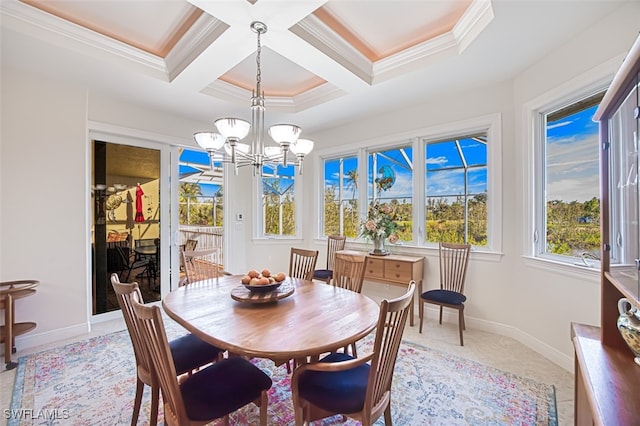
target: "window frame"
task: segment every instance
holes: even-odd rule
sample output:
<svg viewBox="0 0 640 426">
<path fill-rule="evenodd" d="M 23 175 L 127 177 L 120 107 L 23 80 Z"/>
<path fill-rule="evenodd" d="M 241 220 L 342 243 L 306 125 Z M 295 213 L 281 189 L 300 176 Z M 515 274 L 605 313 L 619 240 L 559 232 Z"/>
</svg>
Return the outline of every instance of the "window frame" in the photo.
<svg viewBox="0 0 640 426">
<path fill-rule="evenodd" d="M 346 151 L 337 155 L 333 155 L 323 156 L 318 163 L 320 172 L 317 174 L 320 176 L 319 199 L 319 220 L 315 222 L 317 223 L 316 235 L 320 235 L 322 238 L 326 238 L 328 235 L 324 233 L 325 227 L 325 209 L 324 200 L 326 177 L 325 173 L 327 161 L 338 161 L 351 158 L 355 158 L 358 165 L 358 183 L 357 181 L 358 189 L 358 193 L 355 199 L 360 206 L 360 193 L 362 190 L 360 186 L 360 159 L 359 150 L 353 150 L 351 151 Z M 339 223 L 339 228 L 344 229 L 344 223 Z"/>
<path fill-rule="evenodd" d="M 599 270 L 600 262 L 590 259 L 586 262 L 580 257 L 575 256 L 556 255 L 546 252 L 546 239 L 542 234 L 546 231 L 545 173 L 546 169 L 545 156 L 546 130 L 546 115 L 578 102 L 607 89 L 613 75 L 605 66 L 585 74 L 547 92 L 523 105 L 523 125 L 524 135 L 523 166 L 524 180 L 526 188 L 524 200 L 525 221 L 523 241 L 524 245 L 523 250 L 525 258 L 535 262 L 541 262 L 547 265 L 568 271 L 574 271 L 581 269 L 592 271 Z"/>
<path fill-rule="evenodd" d="M 487 245 L 473 248 L 475 252 L 481 252 L 502 255 L 502 118 L 500 112 L 434 126 L 421 128 L 371 140 L 350 141 L 341 145 L 348 145 L 350 150 L 342 150 L 338 146 L 318 151 L 315 158 L 315 166 L 322 170 L 315 183 L 315 194 L 316 212 L 321 212 L 323 204 L 324 178 L 323 164 L 325 159 L 333 159 L 343 156 L 353 155 L 355 149 L 358 153 L 359 188 L 367 188 L 367 191 L 359 190 L 358 199 L 360 220 L 365 219 L 367 211 L 361 206 L 368 206 L 368 154 L 373 151 L 381 151 L 411 145 L 413 150 L 413 241 L 394 245 L 392 250 L 401 253 L 408 249 L 437 249 L 437 243 L 425 243 L 425 165 L 426 145 L 428 141 L 442 140 L 457 135 L 462 135 L 483 132 L 487 132 L 487 177 L 488 209 L 491 213 L 487 219 Z M 321 240 L 327 239 L 323 232 L 323 214 L 317 213 L 316 239 Z M 348 240 L 355 248 L 369 249 L 370 242 L 361 239 Z"/>
<path fill-rule="evenodd" d="M 294 187 L 293 194 L 295 230 L 293 235 L 283 235 L 265 234 L 264 225 L 264 210 L 262 201 L 263 197 L 263 176 L 250 176 L 252 182 L 253 218 L 253 240 L 272 240 L 289 241 L 302 239 L 302 223 L 303 217 L 302 213 L 303 199 L 303 191 L 304 177 L 299 172 L 299 165 L 290 163 L 293 167 L 293 182 Z"/>
</svg>

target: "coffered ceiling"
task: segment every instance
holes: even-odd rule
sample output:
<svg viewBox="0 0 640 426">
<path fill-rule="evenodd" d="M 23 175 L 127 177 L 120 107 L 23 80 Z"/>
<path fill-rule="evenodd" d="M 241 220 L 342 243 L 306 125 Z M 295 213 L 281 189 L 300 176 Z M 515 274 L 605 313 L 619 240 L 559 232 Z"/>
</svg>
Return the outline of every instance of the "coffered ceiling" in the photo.
<svg viewBox="0 0 640 426">
<path fill-rule="evenodd" d="M 249 99 L 256 80 L 256 37 L 249 24 L 256 19 L 267 24 L 268 32 L 262 36 L 262 88 L 266 93 L 267 121 L 289 115 L 288 120 L 316 130 L 417 102 L 446 90 L 462 90 L 513 77 L 539 58 L 623 3 L 609 0 L 586 2 L 565 1 L 463 0 L 150 0 L 140 1 L 2 0 L 2 59 L 11 66 L 85 84 L 90 92 L 102 93 L 140 105 L 206 122 L 225 115 L 248 116 Z"/>
</svg>

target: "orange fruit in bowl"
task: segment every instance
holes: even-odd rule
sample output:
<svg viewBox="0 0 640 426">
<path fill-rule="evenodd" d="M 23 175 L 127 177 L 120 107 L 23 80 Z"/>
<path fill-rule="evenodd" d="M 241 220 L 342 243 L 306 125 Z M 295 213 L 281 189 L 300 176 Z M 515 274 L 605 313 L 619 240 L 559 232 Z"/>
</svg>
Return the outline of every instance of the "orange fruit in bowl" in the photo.
<svg viewBox="0 0 640 426">
<path fill-rule="evenodd" d="M 283 272 L 279 272 L 275 277 L 276 281 L 279 282 L 283 281 L 286 277 L 285 273 Z"/>
<path fill-rule="evenodd" d="M 251 279 L 252 278 L 248 275 L 244 275 L 246 276 L 243 276 L 241 280 L 242 284 L 249 284 Z"/>
<path fill-rule="evenodd" d="M 269 279 L 267 277 L 263 277 L 258 279 L 258 285 L 268 285 L 269 283 Z"/>
<path fill-rule="evenodd" d="M 247 274 L 247 275 L 252 278 L 256 278 L 260 275 L 259 274 L 257 271 L 252 269 Z"/>
<path fill-rule="evenodd" d="M 267 277 L 267 278 L 271 276 L 271 273 L 269 269 L 266 268 L 262 270 L 261 274 L 263 277 Z"/>
</svg>

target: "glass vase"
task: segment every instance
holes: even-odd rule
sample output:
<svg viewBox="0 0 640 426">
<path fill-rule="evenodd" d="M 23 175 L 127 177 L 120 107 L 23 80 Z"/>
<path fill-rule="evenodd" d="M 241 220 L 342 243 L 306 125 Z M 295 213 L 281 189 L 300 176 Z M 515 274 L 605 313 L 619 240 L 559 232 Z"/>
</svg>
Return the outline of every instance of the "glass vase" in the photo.
<svg viewBox="0 0 640 426">
<path fill-rule="evenodd" d="M 391 254 L 386 250 L 385 245 L 385 239 L 381 237 L 376 237 L 378 238 L 374 238 L 374 250 L 369 253 L 369 254 L 377 256 L 385 256 Z"/>
</svg>

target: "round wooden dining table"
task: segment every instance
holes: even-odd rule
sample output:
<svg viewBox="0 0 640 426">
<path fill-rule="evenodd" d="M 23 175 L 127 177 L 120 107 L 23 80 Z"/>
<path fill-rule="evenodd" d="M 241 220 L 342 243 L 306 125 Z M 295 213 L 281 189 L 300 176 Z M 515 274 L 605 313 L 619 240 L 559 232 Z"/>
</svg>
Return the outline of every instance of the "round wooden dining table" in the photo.
<svg viewBox="0 0 640 426">
<path fill-rule="evenodd" d="M 163 300 L 163 308 L 169 316 L 188 330 L 202 339 L 233 354 L 270 359 L 279 364 L 291 359 L 305 359 L 341 348 L 366 336 L 376 327 L 380 308 L 376 302 L 364 295 L 330 285 L 287 277 L 294 290 L 291 295 L 271 303 L 249 303 L 236 300 L 231 297 L 232 290 L 240 285 L 241 275 L 220 277 L 217 283 L 215 279 L 199 281 L 181 287 L 169 293 Z"/>
</svg>

